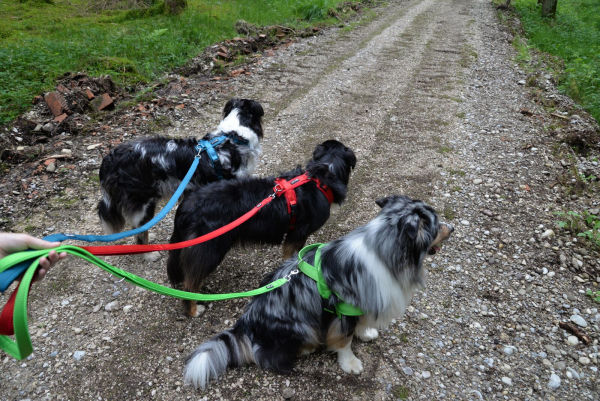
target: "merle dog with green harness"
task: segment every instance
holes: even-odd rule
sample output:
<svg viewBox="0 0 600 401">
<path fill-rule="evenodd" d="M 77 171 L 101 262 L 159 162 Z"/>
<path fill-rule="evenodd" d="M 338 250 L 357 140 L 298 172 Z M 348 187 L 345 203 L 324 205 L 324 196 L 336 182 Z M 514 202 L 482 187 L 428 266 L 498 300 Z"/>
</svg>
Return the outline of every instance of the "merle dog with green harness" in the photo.
<svg viewBox="0 0 600 401">
<path fill-rule="evenodd" d="M 263 284 L 289 277 L 289 282 L 269 292 L 254 297 L 234 327 L 224 331 L 198 347 L 186 358 L 185 382 L 204 389 L 210 380 L 218 378 L 226 369 L 251 364 L 282 373 L 290 373 L 297 355 L 314 352 L 320 346 L 336 352 L 341 369 L 347 373 L 360 374 L 363 370 L 363 364 L 351 351 L 351 341 L 354 336 L 363 341 L 370 341 L 378 336 L 378 328 L 386 327 L 394 319 L 402 316 L 415 290 L 425 284 L 424 257 L 440 250 L 439 245 L 449 237 L 453 230 L 452 226 L 440 222 L 434 210 L 423 202 L 402 196 L 393 195 L 376 201 L 382 209 L 373 220 L 343 237 L 324 245 L 318 244 L 304 248 L 297 257 L 286 260 L 278 269 L 263 280 Z"/>
</svg>

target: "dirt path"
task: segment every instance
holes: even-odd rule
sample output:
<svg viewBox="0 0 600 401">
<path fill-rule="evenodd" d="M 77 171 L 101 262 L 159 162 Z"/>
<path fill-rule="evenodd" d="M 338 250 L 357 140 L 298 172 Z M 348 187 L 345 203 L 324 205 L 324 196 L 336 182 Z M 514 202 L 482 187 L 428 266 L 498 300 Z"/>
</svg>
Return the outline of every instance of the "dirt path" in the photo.
<svg viewBox="0 0 600 401">
<path fill-rule="evenodd" d="M 392 2 L 353 30 L 336 30 L 301 41 L 264 60 L 250 75 L 226 82 L 220 89 L 183 100 L 192 113 L 182 114 L 164 134 L 180 136 L 207 132 L 217 124 L 222 105 L 231 96 L 256 98 L 266 107 L 265 137 L 259 174 L 274 174 L 306 161 L 317 143 L 334 137 L 354 149 L 359 162 L 350 182 L 349 200 L 310 241 L 327 242 L 370 220 L 378 212 L 374 200 L 394 192 L 425 199 L 458 228 L 455 236 L 439 255 L 427 261 L 429 273 L 427 290 L 417 293 L 405 318 L 393 323 L 374 343 L 352 346 L 366 368 L 361 376 L 344 375 L 332 354 L 323 353 L 299 359 L 294 374 L 284 377 L 252 367 L 230 371 L 204 393 L 182 385 L 183 358 L 197 345 L 235 322 L 247 300 L 215 303 L 202 318 L 191 320 L 178 314 L 178 301 L 141 291 L 75 259 L 61 264 L 32 293 L 30 327 L 36 353 L 25 362 L 2 356 L 1 399 L 281 399 L 293 392 L 293 399 L 546 399 L 598 399 L 598 309 L 583 293 L 600 274 L 598 255 L 567 236 L 541 236 L 554 225 L 556 204 L 587 210 L 599 207 L 596 194 L 565 198 L 561 186 L 551 186 L 566 171 L 543 118 L 529 118 L 520 113 L 522 107 L 542 113 L 520 81 L 527 78 L 515 65 L 507 33 L 498 26 L 494 8 L 484 0 L 413 0 Z M 59 189 L 77 201 L 50 199 L 44 215 L 17 213 L 15 228 L 40 227 L 37 233 L 99 230 L 94 208 L 99 195 L 93 176 L 101 158 L 85 153 L 80 175 L 85 185 Z M 206 292 L 235 292 L 256 287 L 262 275 L 280 263 L 280 248 L 258 247 L 233 251 L 202 289 Z M 136 257 L 109 258 L 113 264 L 160 283 L 166 283 L 165 256 L 151 265 Z M 568 321 L 572 315 L 581 315 L 595 344 L 571 346 L 556 321 Z M 172 216 L 152 230 L 158 242 L 169 239 Z M 562 380 L 557 390 L 548 386 L 552 373 Z M 117 300 L 115 310 L 105 311 L 105 305 Z M 74 360 L 74 351 L 86 351 L 82 359 Z"/>
</svg>

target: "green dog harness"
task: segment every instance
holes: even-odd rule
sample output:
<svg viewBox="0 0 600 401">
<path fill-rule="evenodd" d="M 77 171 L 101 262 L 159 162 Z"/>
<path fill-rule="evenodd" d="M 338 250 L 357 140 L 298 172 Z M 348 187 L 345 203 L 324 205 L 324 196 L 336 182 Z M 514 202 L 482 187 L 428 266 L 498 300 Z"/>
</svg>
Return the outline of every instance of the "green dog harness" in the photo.
<svg viewBox="0 0 600 401">
<path fill-rule="evenodd" d="M 317 282 L 317 289 L 322 298 L 329 299 L 333 292 L 327 285 L 323 276 L 321 269 L 321 249 L 325 244 L 316 243 L 305 247 L 298 253 L 299 262 L 298 269 Z M 364 314 L 362 310 L 357 307 L 344 302 L 335 304 L 335 312 L 324 308 L 327 312 L 334 313 L 341 319 L 342 315 L 353 316 L 360 316 Z M 317 248 L 313 266 L 306 262 L 303 258 L 306 253 L 315 248 Z M 341 297 L 336 293 L 335 295 L 341 300 Z"/>
</svg>

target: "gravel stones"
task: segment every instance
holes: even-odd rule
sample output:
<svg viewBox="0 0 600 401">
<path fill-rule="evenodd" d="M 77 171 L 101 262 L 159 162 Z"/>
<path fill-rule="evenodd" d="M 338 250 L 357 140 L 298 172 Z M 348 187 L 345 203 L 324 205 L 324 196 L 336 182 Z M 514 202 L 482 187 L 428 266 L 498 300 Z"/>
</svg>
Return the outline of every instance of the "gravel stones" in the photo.
<svg viewBox="0 0 600 401">
<path fill-rule="evenodd" d="M 571 321 L 579 326 L 584 328 L 588 326 L 588 324 L 584 318 L 579 315 L 572 315 L 570 318 Z"/>
<path fill-rule="evenodd" d="M 104 306 L 105 311 L 113 311 L 117 309 L 119 304 L 118 301 L 113 301 L 108 303 Z"/>
<path fill-rule="evenodd" d="M 559 388 L 561 384 L 561 380 L 559 376 L 557 374 L 553 373 L 552 373 L 550 377 L 550 379 L 548 383 L 548 387 L 553 390 Z"/>
</svg>

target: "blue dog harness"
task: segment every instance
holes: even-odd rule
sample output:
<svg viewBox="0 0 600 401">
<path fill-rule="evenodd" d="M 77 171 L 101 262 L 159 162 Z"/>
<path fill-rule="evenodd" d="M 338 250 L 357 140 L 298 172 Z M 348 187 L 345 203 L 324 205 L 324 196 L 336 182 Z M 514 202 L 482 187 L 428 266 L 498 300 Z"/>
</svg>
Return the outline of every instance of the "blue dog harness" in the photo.
<svg viewBox="0 0 600 401">
<path fill-rule="evenodd" d="M 197 157 L 200 157 L 202 152 L 205 151 L 209 157 L 212 166 L 215 170 L 215 172 L 219 180 L 223 179 L 222 169 L 222 165 L 220 161 L 219 157 L 215 148 L 220 145 L 228 139 L 232 141 L 237 144 L 248 145 L 248 140 L 243 139 L 233 136 L 229 134 L 218 136 L 208 140 L 201 139 L 195 149 L 198 151 Z"/>
</svg>

